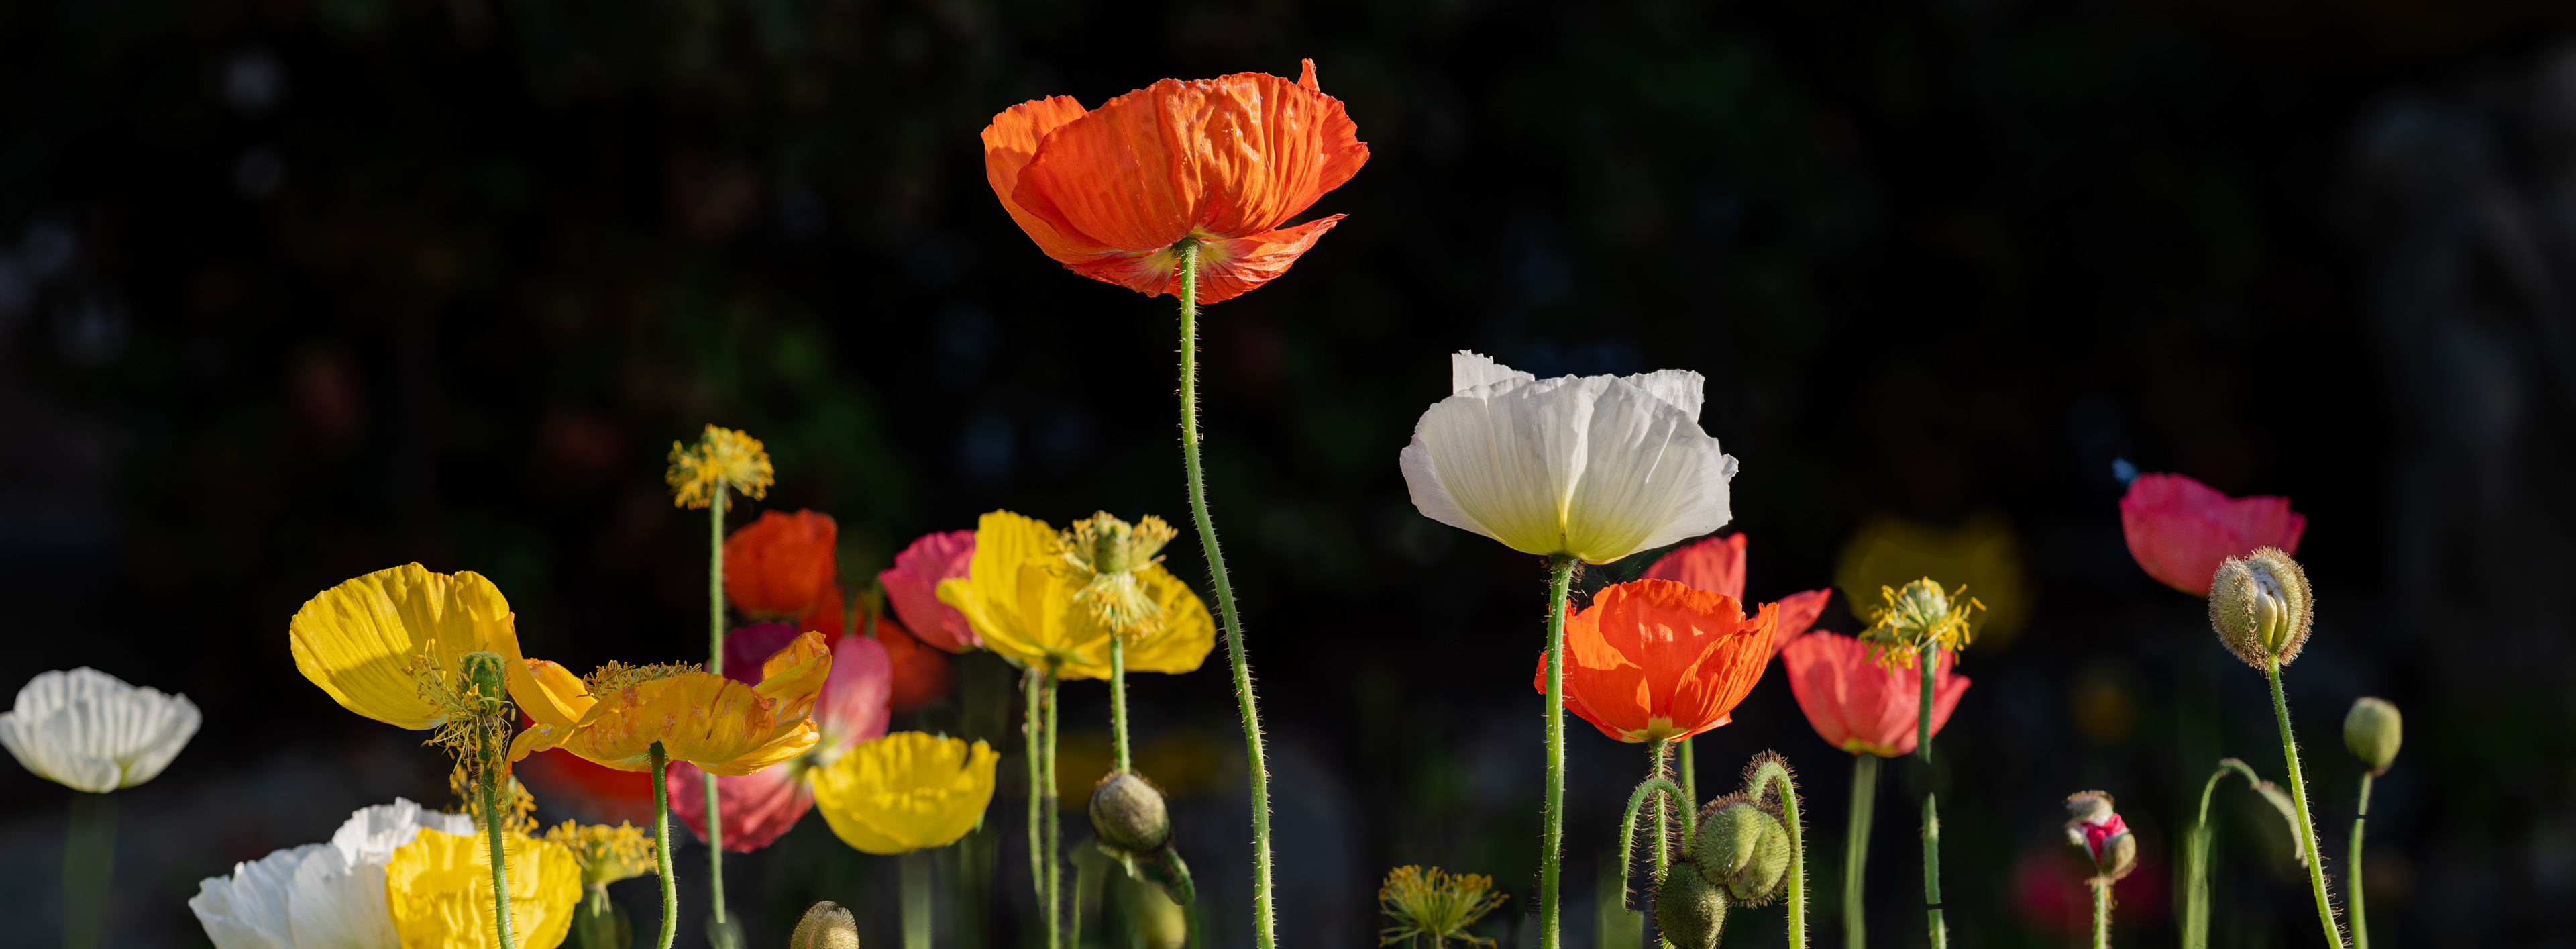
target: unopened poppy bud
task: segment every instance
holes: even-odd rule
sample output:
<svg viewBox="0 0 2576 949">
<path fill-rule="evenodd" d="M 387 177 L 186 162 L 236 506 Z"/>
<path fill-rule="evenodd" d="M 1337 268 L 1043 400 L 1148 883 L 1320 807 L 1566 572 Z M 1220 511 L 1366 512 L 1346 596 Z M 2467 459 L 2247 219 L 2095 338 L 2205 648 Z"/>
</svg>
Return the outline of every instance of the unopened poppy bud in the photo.
<svg viewBox="0 0 2576 949">
<path fill-rule="evenodd" d="M 1656 894 L 1655 909 L 1659 933 L 1676 949 L 1716 949 L 1729 905 L 1724 889 L 1709 882 L 1696 872 L 1691 862 L 1681 862 L 1672 866 Z"/>
<path fill-rule="evenodd" d="M 2212 625 L 2224 645 L 2248 664 L 2260 670 L 2270 664 L 2286 665 L 2296 657 L 2309 633 L 2314 606 L 2309 584 L 2299 564 L 2277 548 L 2263 547 L 2246 556 L 2230 558 L 2221 565 L 2212 580 L 2209 608 Z"/>
<path fill-rule="evenodd" d="M 790 939 L 789 949 L 858 949 L 860 944 L 852 913 L 828 900 L 816 903 L 805 913 L 793 930 Z"/>
<path fill-rule="evenodd" d="M 1088 810 L 1096 839 L 1102 844 L 1135 855 L 1148 854 L 1160 849 L 1169 841 L 1170 829 L 1168 810 L 1163 795 L 1147 780 L 1132 771 L 1115 771 L 1097 783 L 1089 801 Z"/>
<path fill-rule="evenodd" d="M 1735 905 L 1762 906 L 1781 892 L 1792 855 L 1786 828 L 1775 814 L 1743 797 L 1732 797 L 1715 800 L 1704 809 L 1694 836 L 1692 861 L 1706 881 L 1723 887 Z"/>
<path fill-rule="evenodd" d="M 2388 701 L 2375 697 L 2364 697 L 2356 700 L 2344 721 L 2343 734 L 2347 748 L 2376 775 L 2383 774 L 2390 768 L 2402 745 L 2402 716 L 2398 708 Z"/>
<path fill-rule="evenodd" d="M 2084 850 L 2096 873 L 2096 879 L 2115 881 L 2133 871 L 2136 863 L 2136 840 L 2115 810 L 2112 796 L 2102 791 L 2085 791 L 2069 796 L 2065 803 L 2073 818 L 2064 826 L 2070 843 Z"/>
</svg>

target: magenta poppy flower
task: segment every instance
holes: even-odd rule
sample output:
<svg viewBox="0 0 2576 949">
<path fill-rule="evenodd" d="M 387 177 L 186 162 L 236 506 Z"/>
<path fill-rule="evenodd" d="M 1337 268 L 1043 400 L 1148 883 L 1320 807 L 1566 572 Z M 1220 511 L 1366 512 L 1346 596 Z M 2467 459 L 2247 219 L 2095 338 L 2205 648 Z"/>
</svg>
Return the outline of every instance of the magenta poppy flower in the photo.
<svg viewBox="0 0 2576 949">
<path fill-rule="evenodd" d="M 1712 537 L 1680 547 L 1660 558 L 1640 575 L 1640 579 L 1664 579 L 1727 596 L 1742 602 L 1745 588 L 1747 535 L 1741 532 L 1722 537 Z M 1778 601 L 1778 624 L 1772 647 L 1773 656 L 1815 624 L 1830 599 L 1830 588 L 1789 594 Z"/>
<path fill-rule="evenodd" d="M 2215 571 L 2227 558 L 2246 555 L 2266 545 L 2294 555 L 2308 519 L 2290 508 L 2289 498 L 2276 496 L 2232 498 L 2192 478 L 2176 474 L 2141 474 L 2131 481 L 2120 505 L 2123 530 L 2133 558 L 2150 576 L 2174 588 L 2207 598 Z"/>
<path fill-rule="evenodd" d="M 941 579 L 966 578 L 975 547 L 973 530 L 959 530 L 922 535 L 894 557 L 894 565 L 878 574 L 891 608 L 914 638 L 951 653 L 963 653 L 982 647 L 981 641 L 961 612 L 939 601 L 935 591 Z"/>
<path fill-rule="evenodd" d="M 843 634 L 833 646 L 833 666 L 812 714 L 822 740 L 812 750 L 797 758 L 748 775 L 717 777 L 719 809 L 722 814 L 725 850 L 748 852 L 766 847 L 794 826 L 813 806 L 812 793 L 803 776 L 810 767 L 826 763 L 858 743 L 883 736 L 887 732 L 893 669 L 884 647 L 874 639 Z M 730 631 L 726 641 L 726 676 L 747 683 L 759 679 L 760 661 L 799 635 L 791 623 L 759 623 Z M 703 840 L 705 836 L 703 772 L 682 761 L 669 768 L 666 783 L 672 814 Z"/>
</svg>

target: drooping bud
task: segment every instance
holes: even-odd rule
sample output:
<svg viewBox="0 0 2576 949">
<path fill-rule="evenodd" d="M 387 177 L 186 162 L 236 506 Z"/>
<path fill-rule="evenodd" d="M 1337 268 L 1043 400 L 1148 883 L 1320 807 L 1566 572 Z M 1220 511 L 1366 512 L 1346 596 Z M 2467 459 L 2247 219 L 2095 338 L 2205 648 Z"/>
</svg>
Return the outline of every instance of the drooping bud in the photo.
<svg viewBox="0 0 2576 949">
<path fill-rule="evenodd" d="M 1692 863 L 1685 861 L 1673 865 L 1655 895 L 1655 909 L 1659 933 L 1676 949 L 1716 949 L 1728 907 L 1725 889 L 1709 882 L 1696 872 Z"/>
<path fill-rule="evenodd" d="M 1163 794 L 1149 781 L 1132 771 L 1114 771 L 1097 783 L 1089 801 L 1088 810 L 1096 841 L 1139 857 L 1162 848 L 1170 840 L 1170 826 L 1167 806 Z"/>
<path fill-rule="evenodd" d="M 2384 774 L 2392 765 L 2402 743 L 2402 716 L 2398 708 L 2388 701 L 2375 697 L 2364 697 L 2357 700 L 2348 713 L 2343 726 L 2344 740 L 2348 749 L 2376 775 Z"/>
<path fill-rule="evenodd" d="M 2136 840 L 2115 810 L 2112 796 L 2102 791 L 2086 791 L 2068 796 L 2066 806 L 2073 818 L 2064 826 L 2070 843 L 2084 850 L 2096 873 L 2096 880 L 2116 881 L 2134 870 L 2136 862 Z"/>
<path fill-rule="evenodd" d="M 789 949 L 858 949 L 860 944 L 852 913 L 828 900 L 816 903 L 804 914 L 791 933 Z"/>
<path fill-rule="evenodd" d="M 1771 810 L 1739 795 L 1714 800 L 1702 810 L 1694 836 L 1692 860 L 1702 878 L 1725 889 L 1733 904 L 1750 907 L 1765 905 L 1782 891 L 1792 855 L 1786 828 Z"/>
<path fill-rule="evenodd" d="M 2277 548 L 2263 547 L 2246 556 L 2226 560 L 2213 577 L 2209 605 L 2212 626 L 2225 646 L 2250 665 L 2260 670 L 2273 663 L 2287 666 L 2304 646 L 2313 617 L 2313 599 L 2308 581 L 2298 563 Z"/>
</svg>

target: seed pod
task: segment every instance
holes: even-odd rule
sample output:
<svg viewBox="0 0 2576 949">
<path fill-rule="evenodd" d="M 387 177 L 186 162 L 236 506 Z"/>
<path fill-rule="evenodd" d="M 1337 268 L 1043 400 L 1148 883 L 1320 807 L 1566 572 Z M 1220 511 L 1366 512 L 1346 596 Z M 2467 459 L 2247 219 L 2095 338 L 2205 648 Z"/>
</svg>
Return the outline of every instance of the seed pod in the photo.
<svg viewBox="0 0 2576 949">
<path fill-rule="evenodd" d="M 1724 889 L 1707 882 L 1686 860 L 1672 866 L 1655 896 L 1655 909 L 1660 935 L 1676 949 L 1716 949 L 1729 904 Z"/>
<path fill-rule="evenodd" d="M 830 901 L 822 901 L 813 905 L 798 922 L 790 937 L 789 949 L 857 949 L 860 945 L 853 914 Z"/>
<path fill-rule="evenodd" d="M 1162 794 L 1151 782 L 1132 771 L 1117 771 L 1105 776 L 1096 784 L 1087 807 L 1096 839 L 1102 844 L 1140 857 L 1162 848 L 1170 839 L 1168 808 Z"/>
<path fill-rule="evenodd" d="M 2271 663 L 2286 665 L 2298 655 L 2309 633 L 2314 611 L 2311 589 L 2299 564 L 2277 548 L 2263 547 L 2246 556 L 2227 559 L 2213 577 L 2209 603 L 2210 620 L 2223 645 L 2248 664 L 2261 670 Z"/>
<path fill-rule="evenodd" d="M 2356 700 L 2345 720 L 2343 728 L 2344 740 L 2349 750 L 2376 775 L 2384 774 L 2393 763 L 2402 743 L 2402 715 L 2395 705 L 2377 697 L 2364 697 Z"/>
<path fill-rule="evenodd" d="M 1724 888 L 1734 904 L 1751 907 L 1765 905 L 1782 891 L 1792 854 L 1786 829 L 1776 814 L 1739 795 L 1713 800 L 1703 811 L 1694 837 L 1692 860 L 1701 876 L 1709 882 Z"/>
</svg>

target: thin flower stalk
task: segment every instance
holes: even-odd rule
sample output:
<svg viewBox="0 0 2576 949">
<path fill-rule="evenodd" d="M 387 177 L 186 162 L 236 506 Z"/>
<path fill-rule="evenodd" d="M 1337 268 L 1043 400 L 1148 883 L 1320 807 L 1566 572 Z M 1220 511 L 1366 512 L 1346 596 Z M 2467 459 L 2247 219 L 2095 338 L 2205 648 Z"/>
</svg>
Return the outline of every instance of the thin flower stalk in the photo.
<svg viewBox="0 0 2576 949">
<path fill-rule="evenodd" d="M 1059 682 L 1043 668 L 1032 665 L 1025 674 L 1025 737 L 1030 785 L 1029 831 L 1033 887 L 1044 916 L 1045 944 L 1049 949 L 1062 949 L 1060 822 L 1056 784 L 1056 701 Z"/>
<path fill-rule="evenodd" d="M 2112 908 L 2112 880 L 2097 877 L 2088 882 L 2093 902 L 2092 949 L 2110 949 L 2110 912 Z"/>
<path fill-rule="evenodd" d="M 900 878 L 900 920 L 904 949 L 931 949 L 933 940 L 932 907 L 933 902 L 932 883 L 934 857 L 932 851 L 920 850 L 898 856 Z"/>
<path fill-rule="evenodd" d="M 665 478 L 679 507 L 707 506 L 710 516 L 709 603 L 710 657 L 706 669 L 715 675 L 724 674 L 725 607 L 724 530 L 731 491 L 738 490 L 750 498 L 762 498 L 774 478 L 774 469 L 761 442 L 743 432 L 709 424 L 693 447 L 673 443 Z M 703 777 L 710 877 L 710 931 L 721 949 L 735 949 L 734 931 L 728 920 L 722 866 L 724 852 L 718 778 L 711 771 Z"/>
<path fill-rule="evenodd" d="M 1688 814 L 1691 809 L 1685 791 L 1667 778 L 1650 777 L 1635 789 L 1625 810 L 1621 826 L 1617 876 L 1623 907 L 1630 906 L 1630 869 L 1634 861 L 1634 844 L 1643 808 L 1650 797 L 1657 799 L 1659 809 L 1667 800 Z M 1682 823 L 1680 844 L 1683 853 L 1689 853 L 1691 844 L 1692 822 L 1686 819 Z M 1670 866 L 1659 852 L 1655 878 L 1651 882 L 1660 885 Z M 1669 844 L 1659 841 L 1659 851 Z"/>
<path fill-rule="evenodd" d="M 2306 794 L 2300 757 L 2291 725 L 2281 680 L 2280 662 L 2276 660 L 2264 664 L 2285 757 L 2290 795 L 2296 810 L 2298 838 L 2305 860 L 2314 900 L 2321 925 L 2335 949 L 2343 949 L 2347 944 L 2343 931 L 2335 916 L 2330 893 L 2326 883 L 2317 837 Z"/>
<path fill-rule="evenodd" d="M 729 497 L 727 486 L 719 480 L 714 490 L 710 505 L 709 615 L 710 645 L 709 672 L 724 674 L 724 530 Z M 710 918 L 713 932 L 724 934 L 727 921 L 724 878 L 722 868 L 724 850 L 723 827 L 718 779 L 714 773 L 705 773 L 703 778 L 710 885 Z M 717 949 L 733 949 L 729 945 Z"/>
<path fill-rule="evenodd" d="M 671 949 L 676 936 L 677 906 L 675 882 L 670 843 L 670 814 L 666 780 L 668 760 L 662 744 L 657 741 L 651 746 L 650 755 L 655 812 L 654 831 L 656 868 L 660 881 L 662 909 L 656 946 L 660 949 Z"/>
<path fill-rule="evenodd" d="M 1113 741 L 1113 770 L 1123 772 L 1132 771 L 1129 724 L 1127 710 L 1124 654 L 1125 636 L 1116 636 L 1110 642 L 1112 735 Z"/>
<path fill-rule="evenodd" d="M 2368 949 L 2369 944 L 2367 931 L 2362 866 L 2366 820 L 2375 774 L 2365 770 L 2360 779 L 2357 811 L 2350 837 L 2346 879 L 2347 911 L 2354 949 Z"/>
<path fill-rule="evenodd" d="M 1806 945 L 1806 908 L 1804 870 L 1806 859 L 1800 815 L 1800 802 L 1794 775 L 1778 756 L 1767 753 L 1758 759 L 1746 785 L 1746 793 L 1757 799 L 1776 788 L 1781 804 L 1780 820 L 1787 832 L 1791 853 L 1785 888 L 1788 944 L 1792 949 L 1803 949 Z"/>
<path fill-rule="evenodd" d="M 1879 758 L 1871 753 L 1854 754 L 1847 833 L 1842 909 L 1847 949 L 1866 949 L 1865 870 L 1874 815 L 1874 803 Z"/>
<path fill-rule="evenodd" d="M 1546 625 L 1546 685 L 1544 723 L 1545 765 L 1540 892 L 1540 949 L 1557 949 L 1560 944 L 1559 901 L 1563 825 L 1564 767 L 1564 683 L 1563 652 L 1569 588 L 1580 561 L 1569 554 L 1550 557 L 1549 601 Z"/>
<path fill-rule="evenodd" d="M 1276 949 L 1270 815 L 1263 738 L 1247 660 L 1237 606 L 1206 499 L 1200 449 L 1196 383 L 1197 305 L 1201 256 L 1198 242 L 1186 239 L 1175 246 L 1180 276 L 1176 293 L 1179 299 L 1180 368 L 1179 408 L 1183 427 L 1182 444 L 1190 506 L 1202 543 L 1226 635 L 1233 678 L 1247 746 L 1248 785 L 1253 824 L 1254 924 L 1258 949 Z M 1547 879 L 1555 879 L 1551 860 Z M 1552 918 L 1553 898 L 1548 901 Z"/>
</svg>

